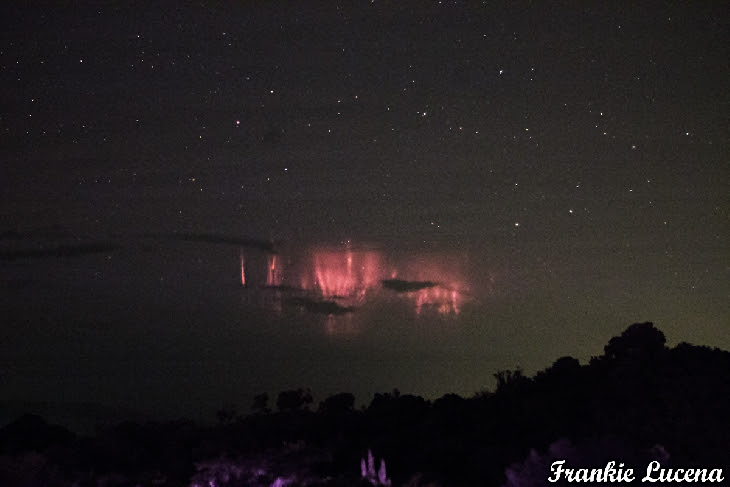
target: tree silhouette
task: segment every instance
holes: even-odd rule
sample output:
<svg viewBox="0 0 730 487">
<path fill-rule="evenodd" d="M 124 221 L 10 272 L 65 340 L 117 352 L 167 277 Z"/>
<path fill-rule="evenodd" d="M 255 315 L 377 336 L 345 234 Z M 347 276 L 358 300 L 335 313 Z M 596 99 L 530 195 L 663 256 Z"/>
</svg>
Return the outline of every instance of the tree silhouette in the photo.
<svg viewBox="0 0 730 487">
<path fill-rule="evenodd" d="M 665 350 L 665 345 L 666 340 L 663 332 L 655 328 L 652 322 L 646 322 L 644 323 L 637 323 L 630 326 L 618 337 L 613 337 L 604 348 L 605 357 L 609 359 L 636 359 L 643 361 L 655 357 Z"/>
<path fill-rule="evenodd" d="M 277 399 L 277 408 L 281 411 L 294 411 L 302 409 L 312 403 L 313 399 L 310 389 L 301 389 L 284 391 L 280 392 Z"/>
<path fill-rule="evenodd" d="M 515 370 L 501 370 L 492 375 L 497 381 L 496 392 L 502 392 L 515 389 L 529 381 L 528 377 L 525 377 L 520 367 Z"/>
<path fill-rule="evenodd" d="M 353 411 L 354 408 L 355 396 L 351 393 L 342 392 L 331 396 L 325 399 L 319 406 L 319 411 L 325 414 L 332 414 L 337 415 L 347 413 Z"/>
<path fill-rule="evenodd" d="M 232 423 L 235 419 L 237 415 L 235 406 L 231 406 L 226 408 L 222 408 L 216 411 L 216 418 L 221 425 L 226 425 Z"/>
<path fill-rule="evenodd" d="M 608 459 L 619 459 L 629 465 L 646 465 L 650 459 L 659 459 L 663 465 L 726 465 L 728 440 L 730 433 L 727 412 L 730 408 L 730 352 L 682 343 L 667 350 L 664 334 L 649 323 L 636 323 L 608 342 L 604 354 L 583 365 L 573 357 L 562 357 L 533 377 L 525 376 L 520 369 L 496 371 L 497 390 L 467 398 L 448 393 L 432 403 L 422 397 L 398 392 L 376 393 L 368 408 L 356 409 L 353 393 L 338 393 L 323 400 L 315 412 L 306 409 L 313 402 L 311 390 L 302 388 L 280 392 L 275 405 L 281 413 L 269 414 L 269 394 L 254 395 L 251 415 L 238 418 L 232 406 L 218 411 L 219 424 L 202 426 L 189 421 L 132 423 L 99 429 L 95 438 L 79 437 L 30 414 L 0 428 L 0 485 L 79 485 L 221 485 L 320 485 L 324 487 L 387 485 L 391 478 L 394 485 L 441 485 L 546 485 L 551 461 L 562 458 L 575 467 L 605 465 Z M 388 474 L 374 455 L 362 456 L 370 449 L 388 462 Z"/>
<path fill-rule="evenodd" d="M 265 392 L 257 395 L 253 398 L 252 410 L 256 413 L 268 413 L 271 411 L 268 407 L 269 395 Z"/>
</svg>

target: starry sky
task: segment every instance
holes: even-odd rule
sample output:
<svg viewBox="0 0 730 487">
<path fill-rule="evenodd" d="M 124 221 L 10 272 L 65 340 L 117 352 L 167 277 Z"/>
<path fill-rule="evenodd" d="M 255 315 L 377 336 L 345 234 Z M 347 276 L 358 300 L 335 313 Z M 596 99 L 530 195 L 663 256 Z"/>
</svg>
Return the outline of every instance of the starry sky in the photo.
<svg viewBox="0 0 730 487">
<path fill-rule="evenodd" d="M 255 393 L 310 385 L 317 396 L 352 390 L 362 402 L 393 387 L 434 398 L 450 391 L 468 395 L 491 385 L 494 371 L 519 366 L 533 374 L 564 354 L 586 361 L 630 323 L 653 320 L 669 341 L 730 348 L 729 156 L 730 10 L 726 2 L 609 4 L 565 2 L 202 2 L 3 5 L 0 51 L 0 135 L 2 142 L 0 226 L 0 282 L 5 313 L 0 350 L 6 399 L 96 402 L 185 414 L 235 401 L 245 411 Z"/>
</svg>

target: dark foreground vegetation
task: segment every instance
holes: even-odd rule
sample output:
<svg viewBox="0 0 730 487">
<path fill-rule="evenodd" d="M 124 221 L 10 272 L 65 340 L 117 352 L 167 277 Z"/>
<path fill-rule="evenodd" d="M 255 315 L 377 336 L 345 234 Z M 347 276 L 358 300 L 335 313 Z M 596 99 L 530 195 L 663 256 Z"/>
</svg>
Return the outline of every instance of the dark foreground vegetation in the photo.
<svg viewBox="0 0 730 487">
<path fill-rule="evenodd" d="M 335 394 L 315 406 L 308 390 L 283 391 L 270 406 L 266 393 L 254 398 L 253 413 L 244 417 L 226 409 L 218 412 L 218 425 L 204 427 L 187 420 L 162 423 L 124 423 L 100 431 L 93 437 L 79 437 L 59 426 L 50 425 L 38 416 L 24 416 L 0 429 L 0 486 L 187 486 L 204 487 L 245 486 L 347 486 L 370 485 L 445 486 L 514 486 L 567 485 L 547 482 L 552 461 L 564 458 L 567 466 L 604 467 L 610 459 L 635 469 L 638 485 L 650 461 L 657 460 L 666 468 L 723 468 L 724 483 L 730 481 L 730 352 L 682 343 L 671 349 L 665 346 L 665 336 L 650 323 L 634 324 L 605 345 L 604 354 L 581 366 L 575 358 L 561 357 L 549 368 L 529 379 L 518 370 L 496 372 L 497 390 L 465 398 L 450 393 L 434 401 L 395 392 L 375 395 L 368 407 L 356 410 L 352 393 Z"/>
</svg>

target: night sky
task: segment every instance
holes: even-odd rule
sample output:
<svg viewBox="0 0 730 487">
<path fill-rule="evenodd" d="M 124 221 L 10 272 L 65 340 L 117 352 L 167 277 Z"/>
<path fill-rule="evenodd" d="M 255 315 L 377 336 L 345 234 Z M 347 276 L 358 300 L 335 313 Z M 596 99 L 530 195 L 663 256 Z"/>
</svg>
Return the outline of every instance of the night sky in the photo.
<svg viewBox="0 0 730 487">
<path fill-rule="evenodd" d="M 205 414 L 232 402 L 246 412 L 255 393 L 311 386 L 317 400 L 339 391 L 355 392 L 359 404 L 393 388 L 434 398 L 452 391 L 466 396 L 493 385 L 493 372 L 519 366 L 531 374 L 567 354 L 586 362 L 632 322 L 653 321 L 672 345 L 682 341 L 730 349 L 730 183 L 729 179 L 730 11 L 727 2 L 592 4 L 577 2 L 186 2 L 60 6 L 55 1 L 3 7 L 0 52 L 0 202 L 0 381 L 4 400 L 100 403 L 168 414 Z"/>
</svg>

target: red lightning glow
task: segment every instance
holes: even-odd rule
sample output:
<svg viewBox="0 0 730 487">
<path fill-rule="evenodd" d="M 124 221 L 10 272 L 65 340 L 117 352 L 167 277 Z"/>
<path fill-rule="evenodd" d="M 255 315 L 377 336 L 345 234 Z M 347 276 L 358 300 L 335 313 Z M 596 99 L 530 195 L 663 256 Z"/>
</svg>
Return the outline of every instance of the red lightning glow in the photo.
<svg viewBox="0 0 730 487">
<path fill-rule="evenodd" d="M 328 249 L 313 251 L 313 289 L 328 297 L 341 297 L 357 301 L 362 300 L 368 292 L 378 286 L 380 279 L 380 255 L 374 251 L 368 251 L 336 250 Z M 303 282 L 309 282 L 306 278 Z"/>
<path fill-rule="evenodd" d="M 269 286 L 279 286 L 282 284 L 281 271 L 277 264 L 277 255 L 273 254 L 268 257 L 268 269 L 266 285 Z"/>
<path fill-rule="evenodd" d="M 243 251 L 241 251 L 240 254 L 240 263 L 241 281 L 241 285 L 246 286 L 245 265 L 245 259 Z"/>
<path fill-rule="evenodd" d="M 380 250 L 354 250 L 350 248 L 327 247 L 314 249 L 305 253 L 305 258 L 286 259 L 287 266 L 283 266 L 278 254 L 267 255 L 266 266 L 266 287 L 278 287 L 285 283 L 297 283 L 300 289 L 330 301 L 334 300 L 342 306 L 359 307 L 372 300 L 382 299 L 410 301 L 416 313 L 460 314 L 468 288 L 460 274 L 462 260 L 452 256 L 420 253 L 396 256 L 386 259 Z M 413 289 L 402 290 L 383 288 L 383 280 L 398 279 L 413 285 Z M 241 253 L 241 283 L 247 285 L 245 257 Z"/>
</svg>

